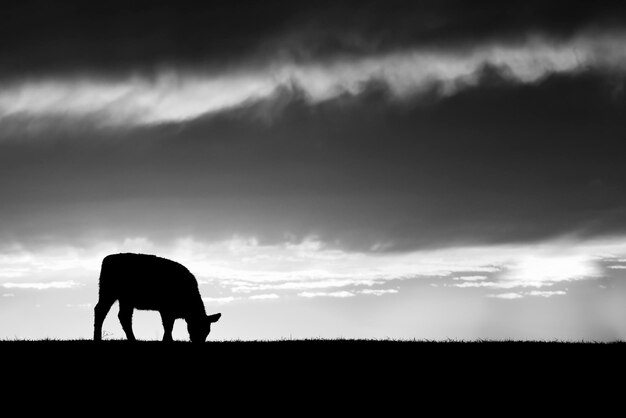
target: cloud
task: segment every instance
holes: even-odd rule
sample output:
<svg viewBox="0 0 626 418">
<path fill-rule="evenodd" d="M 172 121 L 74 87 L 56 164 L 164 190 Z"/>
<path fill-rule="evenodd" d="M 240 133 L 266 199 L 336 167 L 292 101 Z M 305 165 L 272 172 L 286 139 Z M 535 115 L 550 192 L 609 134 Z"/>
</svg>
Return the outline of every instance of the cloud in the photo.
<svg viewBox="0 0 626 418">
<path fill-rule="evenodd" d="M 358 294 L 377 296 L 381 296 L 387 294 L 394 294 L 399 292 L 395 289 L 362 289 L 364 290 L 352 291 L 344 291 L 322 292 L 304 292 L 298 293 L 298 296 L 308 298 L 322 297 L 345 298 L 356 296 Z"/>
<path fill-rule="evenodd" d="M 568 293 L 562 290 L 552 291 L 546 291 L 532 290 L 534 291 L 516 292 L 505 293 L 489 294 L 485 295 L 490 298 L 509 299 L 509 300 L 520 299 L 529 296 L 548 298 L 550 297 L 566 295 Z"/>
<path fill-rule="evenodd" d="M 591 243 L 581 243 L 579 247 L 575 246 L 571 247 L 545 246 L 541 248 L 527 249 L 525 253 L 521 253 L 500 264 L 500 271 L 478 280 L 459 280 L 459 276 L 453 278 L 454 282 L 444 284 L 444 286 L 468 289 L 486 289 L 515 290 L 515 292 L 489 294 L 485 296 L 490 297 L 510 299 L 517 299 L 528 296 L 549 297 L 566 294 L 568 290 L 539 290 L 540 288 L 551 287 L 567 282 L 598 279 L 606 275 L 603 265 L 606 255 L 611 253 L 617 248 L 610 244 L 606 243 L 606 247 Z M 538 290 L 525 290 L 529 288 L 535 288 Z M 611 255 L 609 260 L 614 259 Z"/>
<path fill-rule="evenodd" d="M 280 290 L 284 291 L 312 289 L 324 289 L 362 285 L 372 285 L 385 280 L 381 278 L 374 280 L 370 279 L 359 274 L 357 277 L 346 278 L 342 275 L 338 276 L 329 271 L 316 273 L 320 276 L 312 276 L 310 271 L 306 272 L 293 272 L 289 274 L 297 280 L 277 283 L 264 283 L 257 281 L 238 281 L 234 283 L 232 290 L 235 292 L 249 293 L 248 292 L 264 290 Z"/>
<path fill-rule="evenodd" d="M 203 297 L 202 300 L 207 303 L 210 304 L 227 304 L 235 301 L 239 299 L 240 298 L 229 296 L 227 297 Z"/>
<path fill-rule="evenodd" d="M 293 292 L 310 295 L 325 294 L 359 294 L 380 295 L 386 293 L 396 293 L 395 289 L 375 289 L 393 281 L 429 279 L 439 280 L 447 286 L 465 289 L 514 289 L 518 292 L 531 288 L 538 289 L 575 281 L 596 279 L 603 276 L 605 260 L 610 253 L 611 266 L 616 255 L 626 254 L 626 242 L 622 239 L 587 241 L 560 240 L 528 245 L 505 245 L 445 248 L 433 250 L 421 250 L 404 253 L 373 253 L 351 251 L 335 248 L 315 237 L 299 242 L 287 240 L 281 244 L 264 244 L 256 240 L 237 237 L 219 242 L 204 242 L 189 238 L 183 238 L 164 244 L 138 237 L 117 242 L 100 242 L 81 248 L 70 247 L 27 250 L 13 250 L 0 254 L 0 271 L 7 265 L 20 267 L 31 280 L 22 282 L 14 280 L 0 285 L 6 288 L 68 288 L 82 285 L 75 280 L 57 281 L 48 279 L 61 275 L 96 281 L 102 260 L 106 255 L 120 251 L 140 252 L 144 249 L 181 263 L 191 271 L 205 287 L 216 287 L 224 291 L 250 295 L 252 299 Z M 204 299 L 211 303 L 229 303 L 243 298 L 235 295 Z M 43 269 L 49 260 L 51 270 Z M 363 285 L 371 288 L 359 290 Z"/>
<path fill-rule="evenodd" d="M 488 281 L 490 282 L 466 282 L 455 284 L 448 285 L 451 287 L 462 288 L 509 288 L 518 287 L 518 284 L 514 283 L 504 283 L 494 282 Z"/>
<path fill-rule="evenodd" d="M 521 288 L 536 287 L 536 288 L 553 286 L 555 284 L 552 282 L 547 282 L 535 281 L 527 282 L 519 281 L 499 280 L 494 281 L 472 282 L 466 282 L 455 284 L 449 285 L 449 287 L 464 288 L 475 288 L 498 289 L 514 289 Z"/>
<path fill-rule="evenodd" d="M 7 289 L 34 289 L 38 290 L 59 289 L 68 289 L 83 286 L 83 284 L 70 280 L 68 281 L 38 282 L 29 282 L 19 283 L 11 282 L 3 283 L 2 286 Z"/>
<path fill-rule="evenodd" d="M 355 296 L 355 294 L 351 292 L 347 291 L 338 291 L 336 292 L 306 292 L 298 293 L 298 297 L 299 296 L 307 298 L 324 297 L 343 298 L 346 298 Z"/>
<path fill-rule="evenodd" d="M 524 283 L 569 281 L 600 276 L 602 272 L 596 262 L 596 258 L 591 254 L 580 253 L 578 254 L 548 254 L 522 256 L 505 274 L 504 278 L 510 281 Z"/>
<path fill-rule="evenodd" d="M 392 4 L 378 0 L 332 2 L 324 0 L 313 2 L 272 0 L 257 4 L 222 4 L 217 8 L 209 4 L 140 1 L 140 13 L 118 0 L 109 1 L 106 7 L 79 4 L 72 2 L 51 6 L 43 0 L 26 0 L 10 8 L 11 20 L 4 23 L 3 49 L 7 52 L 0 59 L 0 75 L 7 77 L 23 74 L 32 77 L 45 72 L 58 73 L 77 71 L 115 74 L 176 63 L 185 66 L 203 65 L 209 68 L 231 66 L 235 64 L 261 62 L 271 58 L 283 57 L 295 60 L 325 60 L 342 56 L 357 56 L 414 47 L 429 49 L 452 48 L 478 42 L 514 40 L 522 34 L 537 32 L 556 39 L 568 38 L 582 30 L 620 27 L 624 22 L 624 7 L 618 2 L 595 2 L 591 4 L 566 4 L 533 0 L 498 3 L 491 1 L 464 2 L 455 0 L 439 2 L 396 1 Z"/>
<path fill-rule="evenodd" d="M 262 244 L 255 240 L 236 237 L 219 243 L 207 244 L 190 239 L 178 240 L 172 248 L 163 248 L 159 252 L 180 261 L 187 266 L 200 278 L 214 278 L 234 292 L 245 293 L 264 291 L 278 291 L 325 290 L 367 285 L 371 286 L 389 281 L 432 276 L 446 277 L 453 276 L 453 286 L 461 288 L 477 288 L 504 289 L 553 286 L 557 283 L 596 278 L 602 275 L 597 253 L 609 251 L 626 252 L 621 240 L 590 243 L 570 241 L 557 241 L 534 245 L 470 247 L 451 248 L 404 253 L 370 254 L 363 252 L 351 252 L 330 247 L 316 238 L 310 238 L 298 243 L 288 241 L 282 244 Z M 455 274 L 482 271 L 488 273 L 483 275 Z"/>
<path fill-rule="evenodd" d="M 494 298 L 510 300 L 518 299 L 523 298 L 523 295 L 522 295 L 518 293 L 501 293 L 497 294 L 488 294 L 487 297 Z"/>
<path fill-rule="evenodd" d="M 2 296 L 5 297 L 15 297 L 15 294 L 11 293 L 3 293 Z"/>
<path fill-rule="evenodd" d="M 487 280 L 488 277 L 483 275 L 473 275 L 469 276 L 458 276 L 453 278 L 453 280 L 464 281 L 468 281 L 472 282 L 477 281 L 482 281 Z"/>
<path fill-rule="evenodd" d="M 249 299 L 254 300 L 263 300 L 278 299 L 280 296 L 276 294 L 272 293 L 274 294 L 263 294 L 253 295 L 249 297 Z"/>
<path fill-rule="evenodd" d="M 358 292 L 361 294 L 368 295 L 381 296 L 387 294 L 393 294 L 398 293 L 398 290 L 394 289 L 364 289 Z"/>
<path fill-rule="evenodd" d="M 83 76 L 76 77 L 50 76 L 6 83 L 0 93 L 0 128 L 5 125 L 12 136 L 20 126 L 35 133 L 39 124 L 44 134 L 47 123 L 74 124 L 77 120 L 86 119 L 97 127 L 128 127 L 186 122 L 207 114 L 214 114 L 264 100 L 272 100 L 284 93 L 306 98 L 307 102 L 314 104 L 346 95 L 360 95 L 373 82 L 384 83 L 394 98 L 399 99 L 432 92 L 434 85 L 439 95 L 448 96 L 481 82 L 480 73 L 487 66 L 503 69 L 502 74 L 511 81 L 519 83 L 534 83 L 551 74 L 567 73 L 592 69 L 625 74 L 626 54 L 621 47 L 626 39 L 623 33 L 600 34 L 591 32 L 563 41 L 545 39 L 540 36 L 528 37 L 521 43 L 490 43 L 475 45 L 467 51 L 409 49 L 359 57 L 339 57 L 329 61 L 311 62 L 276 61 L 268 64 L 224 70 L 196 70 L 171 68 L 156 71 L 156 75 L 144 76 L 139 73 L 125 78 Z"/>
<path fill-rule="evenodd" d="M 553 75 L 531 84 L 515 84 L 487 70 L 478 83 L 442 100 L 419 101 L 390 98 L 386 88 L 366 87 L 359 97 L 341 97 L 312 105 L 302 98 L 285 105 L 271 125 L 258 124 L 249 117 L 260 105 L 253 105 L 179 126 L 164 126 L 126 131 L 45 130 L 46 141 L 30 141 L 16 134 L 11 141 L 0 143 L 0 185 L 5 203 L 0 208 L 0 241 L 25 245 L 72 244 L 98 239 L 118 241 L 128 236 L 142 236 L 160 244 L 189 234 L 206 243 L 234 236 L 253 237 L 260 243 L 282 243 L 289 234 L 296 243 L 311 235 L 342 249 L 382 253 L 448 246 L 534 242 L 569 234 L 583 238 L 625 233 L 626 193 L 621 192 L 626 171 L 618 157 L 623 145 L 620 135 L 626 128 L 620 93 L 613 94 L 612 80 L 593 70 Z M 6 274 L 26 274 L 7 267 Z M 594 159 L 589 158 L 589 149 L 597 150 Z M 335 257 L 329 250 L 323 256 Z"/>
<path fill-rule="evenodd" d="M 525 293 L 526 295 L 531 296 L 535 296 L 546 297 L 546 298 L 559 295 L 565 295 L 566 293 L 567 292 L 560 290 L 562 291 L 530 291 Z"/>
</svg>

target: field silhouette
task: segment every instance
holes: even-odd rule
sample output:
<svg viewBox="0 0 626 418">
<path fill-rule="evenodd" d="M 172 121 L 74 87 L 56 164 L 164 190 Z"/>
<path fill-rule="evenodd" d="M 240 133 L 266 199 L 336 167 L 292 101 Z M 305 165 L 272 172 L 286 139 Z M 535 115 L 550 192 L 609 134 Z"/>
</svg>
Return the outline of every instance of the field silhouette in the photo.
<svg viewBox="0 0 626 418">
<path fill-rule="evenodd" d="M 626 348 L 626 342 L 597 343 L 593 342 L 522 341 L 454 341 L 316 339 L 262 341 L 210 341 L 203 344 L 195 344 L 185 341 L 177 341 L 167 344 L 157 341 L 145 341 L 107 340 L 96 342 L 89 340 L 0 340 L 0 351 L 11 358 L 24 359 L 33 367 L 53 370 L 58 367 L 72 367 L 71 363 L 79 361 L 99 364 L 107 368 L 127 363 L 138 369 L 149 370 L 163 365 L 165 372 L 169 366 L 180 369 L 232 372 L 246 370 L 270 371 L 296 375 L 300 373 L 322 373 L 338 370 L 357 372 L 364 369 L 373 375 L 391 375 L 407 372 L 416 367 L 422 372 L 450 370 L 483 371 L 493 372 L 505 365 L 521 372 L 527 372 L 543 368 L 565 371 L 571 367 L 581 373 L 607 366 L 614 360 L 621 364 Z M 49 362 L 50 357 L 62 361 L 58 362 Z M 586 371 L 585 366 L 593 367 Z"/>
<path fill-rule="evenodd" d="M 326 340 L 240 341 L 211 341 L 201 345 L 179 340 L 166 344 L 159 341 L 87 340 L 62 341 L 56 340 L 26 341 L 0 341 L 6 398 L 40 387 L 51 402 L 40 405 L 45 412 L 60 399 L 89 399 L 100 408 L 120 408 L 157 413 L 167 406 L 193 413 L 213 414 L 220 410 L 295 416 L 303 412 L 359 414 L 383 413 L 387 416 L 404 414 L 408 411 L 424 413 L 429 410 L 461 413 L 490 411 L 508 415 L 509 412 L 564 411 L 571 407 L 591 404 L 597 411 L 621 391 L 621 381 L 626 371 L 623 359 L 626 343 L 582 343 L 495 341 L 464 342 L 460 341 Z"/>
</svg>

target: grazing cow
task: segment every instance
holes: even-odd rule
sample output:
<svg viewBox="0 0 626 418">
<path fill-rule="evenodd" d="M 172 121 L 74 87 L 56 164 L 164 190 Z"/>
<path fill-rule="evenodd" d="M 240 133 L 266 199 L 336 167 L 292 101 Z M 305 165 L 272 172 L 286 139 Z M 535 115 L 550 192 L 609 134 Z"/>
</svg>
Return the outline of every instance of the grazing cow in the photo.
<svg viewBox="0 0 626 418">
<path fill-rule="evenodd" d="M 196 279 L 182 264 L 152 255 L 125 253 L 109 255 L 103 259 L 99 282 L 99 300 L 95 308 L 94 340 L 101 340 L 103 321 L 114 302 L 119 301 L 119 319 L 128 340 L 135 341 L 132 326 L 133 309 L 160 311 L 165 333 L 162 341 L 172 341 L 172 333 L 174 322 L 178 317 L 186 320 L 191 342 L 204 342 L 210 332 L 211 323 L 218 321 L 221 313 L 207 316 L 199 291 Z"/>
</svg>

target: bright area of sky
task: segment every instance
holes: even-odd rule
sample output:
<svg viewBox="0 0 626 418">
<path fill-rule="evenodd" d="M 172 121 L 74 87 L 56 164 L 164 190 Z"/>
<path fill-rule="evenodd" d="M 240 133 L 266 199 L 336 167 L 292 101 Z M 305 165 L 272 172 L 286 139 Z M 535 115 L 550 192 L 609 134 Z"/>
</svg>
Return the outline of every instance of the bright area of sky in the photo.
<svg viewBox="0 0 626 418">
<path fill-rule="evenodd" d="M 476 338 L 577 339 L 610 340 L 623 337 L 623 320 L 626 310 L 623 274 L 626 260 L 617 255 L 626 253 L 624 240 L 577 244 L 565 241 L 532 245 L 453 248 L 396 254 L 369 254 L 329 249 L 312 239 L 297 244 L 261 245 L 253 239 L 234 238 L 223 242 L 207 244 L 184 238 L 167 248 L 161 248 L 144 239 L 129 239 L 119 243 L 105 243 L 89 249 L 51 248 L 37 254 L 15 251 L 2 257 L 2 318 L 0 330 L 4 338 L 89 338 L 91 334 L 92 311 L 97 299 L 97 282 L 100 261 L 104 255 L 117 251 L 154 253 L 180 261 L 197 276 L 208 313 L 223 312 L 222 321 L 214 326 L 212 338 L 223 339 L 308 338 L 316 337 L 377 338 Z M 147 339 L 162 338 L 159 314 L 151 312 L 138 312 L 135 317 L 137 336 Z M 105 333 L 110 339 L 123 337 L 115 306 L 105 323 Z M 182 320 L 175 328 L 176 338 L 186 339 L 186 329 Z"/>
<path fill-rule="evenodd" d="M 64 4 L 53 7 L 32 0 L 38 7 L 14 6 L 4 28 L 0 69 L 0 338 L 91 338 L 100 263 L 105 255 L 124 251 L 154 254 L 180 262 L 196 276 L 208 313 L 222 312 L 210 339 L 336 338 L 523 339 L 612 340 L 626 338 L 626 169 L 624 164 L 626 39 L 622 9 L 559 9 L 535 1 L 490 5 L 470 12 L 464 2 L 406 3 L 404 8 L 388 8 L 381 2 L 359 2 L 359 7 L 264 2 L 266 21 L 254 9 L 192 9 L 150 1 L 137 9 Z M 157 312 L 135 312 L 135 334 L 142 339 L 161 339 L 162 329 Z M 123 338 L 115 306 L 104 323 L 105 338 Z M 175 325 L 175 339 L 188 338 L 181 320 Z"/>
</svg>

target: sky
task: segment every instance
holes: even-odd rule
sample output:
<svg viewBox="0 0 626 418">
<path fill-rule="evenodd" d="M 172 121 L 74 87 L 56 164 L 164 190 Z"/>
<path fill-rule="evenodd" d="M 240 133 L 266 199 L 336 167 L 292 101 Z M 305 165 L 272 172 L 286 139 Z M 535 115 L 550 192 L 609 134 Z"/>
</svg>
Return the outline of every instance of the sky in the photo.
<svg viewBox="0 0 626 418">
<path fill-rule="evenodd" d="M 349 338 L 614 340 L 626 338 L 626 9 L 617 2 L 513 1 L 271 1 L 254 3 L 163 1 L 56 2 L 25 0 L 0 5 L 0 338 L 91 338 L 100 264 L 107 254 L 125 252 L 151 253 L 183 263 L 196 277 L 208 313 L 223 313 L 209 339 Z M 135 312 L 134 329 L 140 339 L 161 339 L 163 332 L 157 312 Z M 123 338 L 115 306 L 104 323 L 105 338 Z M 178 320 L 173 336 L 187 339 L 185 324 Z"/>
</svg>

